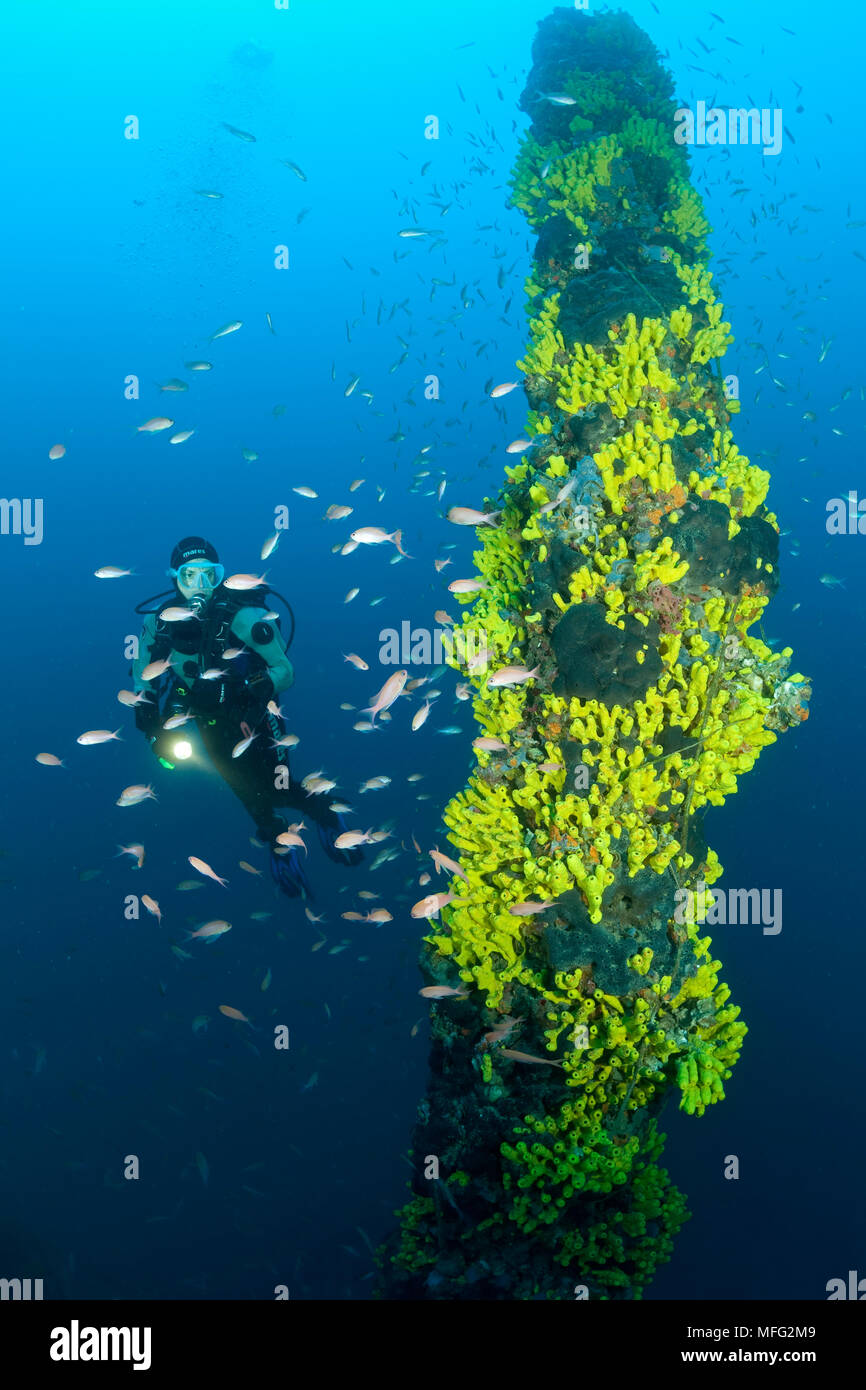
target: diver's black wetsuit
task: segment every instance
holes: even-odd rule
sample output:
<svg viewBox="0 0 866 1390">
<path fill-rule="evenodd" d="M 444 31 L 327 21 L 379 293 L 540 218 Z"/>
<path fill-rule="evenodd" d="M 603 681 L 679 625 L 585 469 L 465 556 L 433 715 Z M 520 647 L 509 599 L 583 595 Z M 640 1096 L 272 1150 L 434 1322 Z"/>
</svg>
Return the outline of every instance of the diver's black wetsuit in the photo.
<svg viewBox="0 0 866 1390">
<path fill-rule="evenodd" d="M 273 676 L 284 690 L 294 679 L 277 619 L 266 617 L 266 610 L 246 603 L 219 587 L 200 618 L 167 624 L 154 613 L 147 616 L 138 657 L 133 667 L 136 689 L 149 689 L 154 699 L 136 706 L 136 724 L 152 743 L 157 754 L 170 762 L 172 744 L 183 732 L 167 733 L 162 726 L 172 713 L 192 713 L 204 746 L 214 766 L 253 818 L 258 836 L 271 845 L 271 870 L 278 885 L 290 895 L 312 894 L 296 847 L 277 855 L 272 844 L 294 818 L 314 821 L 324 850 L 335 862 L 350 865 L 360 862 L 360 850 L 336 850 L 333 842 L 345 827 L 340 816 L 329 809 L 325 795 L 310 795 L 291 776 L 288 748 L 272 746 L 286 734 L 284 721 L 266 708 L 269 701 L 279 699 Z M 141 673 L 149 662 L 169 658 L 172 666 L 157 682 L 144 682 Z M 231 752 L 249 732 L 257 735 L 247 750 L 235 759 Z M 226 660 L 225 648 L 244 645 L 242 655 Z M 222 674 L 204 680 L 202 672 L 217 668 Z"/>
<path fill-rule="evenodd" d="M 281 810 L 296 812 L 338 835 L 342 826 L 337 814 L 329 810 L 326 797 L 309 795 L 291 776 L 287 747 L 272 748 L 272 744 L 286 735 L 286 728 L 282 719 L 265 710 L 262 716 L 242 703 L 227 705 L 217 720 L 198 718 L 197 724 L 204 745 L 215 767 L 254 819 L 257 836 L 269 842 L 286 829 L 286 819 L 276 814 Z M 232 758 L 232 750 L 244 736 L 243 723 L 258 737 L 238 759 Z M 288 781 L 286 786 L 274 786 L 277 778 Z"/>
</svg>

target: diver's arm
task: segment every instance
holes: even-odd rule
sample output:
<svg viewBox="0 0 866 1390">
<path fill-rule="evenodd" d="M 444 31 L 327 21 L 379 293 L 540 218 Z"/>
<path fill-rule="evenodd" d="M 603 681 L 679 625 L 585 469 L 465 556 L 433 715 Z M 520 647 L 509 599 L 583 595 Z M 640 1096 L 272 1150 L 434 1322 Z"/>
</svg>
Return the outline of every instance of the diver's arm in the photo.
<svg viewBox="0 0 866 1390">
<path fill-rule="evenodd" d="M 152 651 L 156 636 L 157 614 L 148 614 L 143 626 L 138 648 L 138 655 L 133 662 L 132 668 L 133 684 L 134 691 L 138 692 L 149 688 L 148 683 L 143 680 L 142 674 L 147 665 L 153 660 Z"/>
<path fill-rule="evenodd" d="M 132 665 L 133 688 L 136 693 L 150 690 L 149 683 L 143 680 L 142 673 L 152 659 L 152 652 L 156 634 L 157 615 L 153 614 L 146 617 L 139 643 L 138 654 Z M 160 725 L 159 704 L 151 692 L 150 699 L 135 706 L 135 718 L 136 726 L 152 744 L 159 731 Z"/>
<path fill-rule="evenodd" d="M 144 669 L 154 658 L 158 618 L 156 614 L 147 615 L 139 643 L 139 655 L 134 661 L 132 669 L 134 688 L 136 692 L 148 692 L 148 699 L 134 706 L 136 727 L 147 739 L 153 752 L 164 766 L 171 767 L 170 741 L 162 722 L 165 711 L 161 712 L 161 695 L 142 676 Z M 164 695 L 168 682 L 163 678 L 156 682 Z"/>
<path fill-rule="evenodd" d="M 243 608 L 236 614 L 232 624 L 232 632 L 247 647 L 258 654 L 266 663 L 274 694 L 279 694 L 294 684 L 294 674 L 292 665 L 288 658 L 283 640 L 275 624 L 271 621 L 265 621 L 265 609 Z"/>
</svg>

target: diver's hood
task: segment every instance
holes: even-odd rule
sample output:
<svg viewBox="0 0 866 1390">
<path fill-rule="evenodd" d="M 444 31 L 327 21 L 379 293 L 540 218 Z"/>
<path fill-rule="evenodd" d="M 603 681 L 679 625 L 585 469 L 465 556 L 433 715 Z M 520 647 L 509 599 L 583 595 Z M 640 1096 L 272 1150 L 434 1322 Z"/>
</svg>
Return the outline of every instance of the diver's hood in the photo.
<svg viewBox="0 0 866 1390">
<path fill-rule="evenodd" d="M 198 560 L 202 560 L 217 564 L 219 558 L 215 547 L 209 542 L 201 537 L 191 536 L 180 541 L 175 547 L 172 553 L 170 564 L 172 570 L 178 570 L 183 565 Z"/>
</svg>

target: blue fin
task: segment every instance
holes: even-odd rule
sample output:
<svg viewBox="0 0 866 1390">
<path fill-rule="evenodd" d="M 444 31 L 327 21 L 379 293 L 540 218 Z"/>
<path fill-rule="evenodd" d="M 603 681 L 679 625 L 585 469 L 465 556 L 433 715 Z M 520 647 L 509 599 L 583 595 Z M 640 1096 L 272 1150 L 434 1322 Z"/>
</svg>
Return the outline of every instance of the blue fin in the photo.
<svg viewBox="0 0 866 1390">
<path fill-rule="evenodd" d="M 270 864 L 272 876 L 281 891 L 290 897 L 305 896 L 303 897 L 313 899 L 312 890 L 297 847 L 293 845 L 285 855 L 277 855 L 272 848 L 270 855 Z"/>
<path fill-rule="evenodd" d="M 334 841 L 348 829 L 341 814 L 336 812 L 333 823 L 323 824 L 316 821 L 316 826 L 320 842 L 325 852 L 332 861 L 347 866 L 355 866 L 363 862 L 363 854 L 360 847 L 349 849 L 336 849 Z"/>
</svg>

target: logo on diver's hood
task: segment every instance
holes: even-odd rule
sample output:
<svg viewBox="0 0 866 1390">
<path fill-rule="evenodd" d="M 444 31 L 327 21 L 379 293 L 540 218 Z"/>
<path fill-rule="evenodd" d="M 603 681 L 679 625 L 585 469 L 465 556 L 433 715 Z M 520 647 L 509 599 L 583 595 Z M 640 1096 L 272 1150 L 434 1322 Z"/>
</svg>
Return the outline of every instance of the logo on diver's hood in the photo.
<svg viewBox="0 0 866 1390">
<path fill-rule="evenodd" d="M 172 553 L 170 564 L 172 570 L 177 571 L 183 565 L 198 560 L 205 560 L 215 564 L 218 563 L 218 555 L 214 546 L 203 538 L 196 536 L 189 536 L 180 541 L 175 547 Z"/>
</svg>

